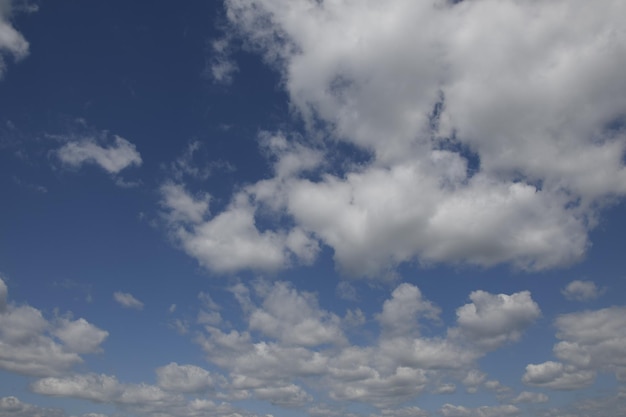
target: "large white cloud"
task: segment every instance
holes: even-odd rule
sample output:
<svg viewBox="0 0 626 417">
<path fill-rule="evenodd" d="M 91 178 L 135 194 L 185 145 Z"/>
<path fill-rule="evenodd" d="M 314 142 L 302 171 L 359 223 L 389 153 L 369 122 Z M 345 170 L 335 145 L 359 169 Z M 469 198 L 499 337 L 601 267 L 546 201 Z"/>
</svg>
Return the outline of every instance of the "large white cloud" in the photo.
<svg viewBox="0 0 626 417">
<path fill-rule="evenodd" d="M 83 361 L 81 354 L 95 353 L 101 351 L 100 345 L 107 338 L 109 333 L 88 322 L 82 318 L 75 320 L 68 318 L 46 319 L 40 311 L 28 305 L 17 306 L 4 300 L 4 309 L 0 309 L 0 369 L 25 375 L 46 376 L 59 374 L 70 369 Z M 0 292 L 7 287 L 0 278 Z"/>
<path fill-rule="evenodd" d="M 251 185 L 234 197 L 232 204 L 203 226 L 182 238 L 188 252 L 208 268 L 221 272 L 243 268 L 276 269 L 286 267 L 289 247 L 280 227 L 258 231 L 255 220 L 259 203 L 295 221 L 296 228 L 308 237 L 307 247 L 314 248 L 311 236 L 332 248 L 339 267 L 348 274 L 378 278 L 387 276 L 397 264 L 417 259 L 423 263 L 453 262 L 488 266 L 508 262 L 522 269 L 538 270 L 571 264 L 582 258 L 589 245 L 588 235 L 606 198 L 625 195 L 626 173 L 623 162 L 626 140 L 622 126 L 626 110 L 626 82 L 621 74 L 626 60 L 626 35 L 620 18 L 626 11 L 624 3 L 607 0 L 596 1 L 591 11 L 583 0 L 546 2 L 481 0 L 464 2 L 392 0 L 384 3 L 292 0 L 226 0 L 225 5 L 233 34 L 261 53 L 280 72 L 293 108 L 305 121 L 311 138 L 321 129 L 330 137 L 329 147 L 339 139 L 372 154 L 368 161 L 347 161 L 338 169 L 330 159 L 319 159 L 319 141 L 309 147 L 283 133 L 276 135 L 290 142 L 282 153 L 273 147 L 274 177 Z M 263 243 L 269 265 L 237 255 L 260 247 L 254 243 Z M 224 266 L 218 261 L 226 252 L 236 261 Z M 323 174 L 306 180 L 306 171 L 314 167 Z M 224 223 L 229 234 L 226 241 L 215 228 Z M 293 169 L 294 160 L 304 168 Z"/>
</svg>

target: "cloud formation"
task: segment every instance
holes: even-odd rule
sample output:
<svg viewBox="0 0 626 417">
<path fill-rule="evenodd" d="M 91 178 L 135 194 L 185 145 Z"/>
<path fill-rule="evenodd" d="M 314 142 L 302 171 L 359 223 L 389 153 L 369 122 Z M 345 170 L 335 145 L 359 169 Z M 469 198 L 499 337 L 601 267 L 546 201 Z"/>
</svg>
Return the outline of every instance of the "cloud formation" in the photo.
<svg viewBox="0 0 626 417">
<path fill-rule="evenodd" d="M 306 260 L 314 259 L 319 243 L 331 247 L 339 269 L 350 275 L 377 278 L 387 277 L 398 264 L 417 260 L 422 263 L 456 263 L 489 266 L 506 263 L 531 271 L 569 265 L 581 259 L 589 246 L 588 236 L 607 198 L 626 194 L 626 171 L 622 159 L 626 146 L 623 123 L 626 112 L 626 84 L 621 74 L 626 58 L 626 38 L 619 17 L 626 12 L 624 4 L 608 0 L 597 1 L 593 11 L 586 11 L 583 0 L 550 2 L 482 1 L 448 2 L 389 1 L 383 6 L 367 2 L 356 3 L 273 0 L 225 1 L 231 32 L 278 70 L 292 107 L 308 127 L 309 137 L 330 136 L 322 148 L 315 139 L 302 143 L 280 132 L 262 134 L 262 144 L 273 135 L 282 147 L 270 146 L 275 175 L 237 192 L 229 206 L 179 236 L 186 251 L 208 269 L 219 272 L 247 269 L 275 270 L 289 266 L 291 253 L 304 258 L 286 237 L 292 232 L 281 223 L 260 231 L 257 225 L 260 206 L 288 219 L 305 242 Z M 337 140 L 368 155 L 367 159 L 349 161 L 337 173 L 324 164 L 324 154 L 338 153 Z M 250 254 L 259 252 L 261 242 L 266 261 L 254 260 Z M 293 169 L 289 161 L 300 161 L 300 169 Z M 224 264 L 225 253 L 234 261 Z"/>
<path fill-rule="evenodd" d="M 121 171 L 133 165 L 139 166 L 143 163 L 141 157 L 134 144 L 119 136 L 115 135 L 112 140 L 106 140 L 107 143 L 101 143 L 104 139 L 99 140 L 89 137 L 69 141 L 57 150 L 57 156 L 64 164 L 78 168 L 85 164 L 94 164 L 99 166 L 110 174 L 117 174 Z"/>
<path fill-rule="evenodd" d="M 23 11 L 21 10 L 15 10 L 14 0 L 0 0 L 0 79 L 4 75 L 6 68 L 5 55 L 11 55 L 14 60 L 18 61 L 26 57 L 29 53 L 29 43 L 19 31 L 15 29 L 11 21 L 12 16 L 15 11 Z M 27 7 L 23 7 L 26 11 L 31 10 Z"/>
<path fill-rule="evenodd" d="M 35 376 L 48 376 L 61 374 L 84 361 L 80 355 L 101 352 L 100 346 L 109 335 L 107 331 L 103 330 L 81 318 L 75 320 L 67 318 L 46 319 L 40 310 L 27 305 L 16 306 L 5 301 L 4 309 L 0 311 L 0 363 L 0 369 L 24 375 Z M 6 297 L 6 286 L 0 278 L 0 294 L 3 289 Z"/>
<path fill-rule="evenodd" d="M 571 282 L 562 290 L 562 294 L 569 300 L 582 301 L 590 301 L 595 299 L 599 297 L 603 292 L 603 291 L 596 286 L 594 282 L 590 281 L 575 280 Z"/>
<path fill-rule="evenodd" d="M 396 406 L 427 391 L 450 392 L 456 390 L 455 383 L 462 383 L 471 392 L 476 392 L 482 387 L 499 392 L 509 391 L 496 381 L 487 381 L 487 375 L 477 370 L 475 361 L 506 342 L 514 342 L 539 315 L 538 307 L 527 292 L 495 295 L 484 292 L 471 293 L 485 324 L 480 327 L 473 326 L 464 313 L 459 316 L 456 326 L 444 329 L 440 336 L 423 336 L 420 331 L 423 324 L 440 324 L 440 309 L 424 297 L 416 286 L 406 283 L 397 286 L 373 318 L 378 327 L 376 340 L 365 346 L 352 343 L 345 329 L 353 330 L 364 327 L 367 317 L 357 322 L 348 313 L 343 319 L 321 308 L 313 294 L 297 290 L 289 283 L 259 281 L 252 285 L 237 284 L 231 291 L 240 304 L 245 320 L 244 328 L 228 329 L 209 324 L 204 327 L 205 333 L 197 338 L 209 361 L 220 367 L 228 376 L 231 395 L 237 398 L 248 395 L 277 404 L 292 406 L 308 404 L 321 390 L 333 400 L 366 403 L 384 409 Z M 469 304 L 458 309 L 464 312 L 475 304 Z"/>
<path fill-rule="evenodd" d="M 133 296 L 132 294 L 128 293 L 121 292 L 117 291 L 113 295 L 114 300 L 122 306 L 122 307 L 131 309 L 142 310 L 144 306 L 144 304 Z"/>
<path fill-rule="evenodd" d="M 626 309 L 622 307 L 611 307 L 605 309 L 586 311 L 561 315 L 556 320 L 557 336 L 561 341 L 554 345 L 553 351 L 555 356 L 562 362 L 548 361 L 540 364 L 528 364 L 522 381 L 529 385 L 565 390 L 576 389 L 588 386 L 594 381 L 598 372 L 610 372 L 615 374 L 618 380 L 626 380 Z"/>
</svg>

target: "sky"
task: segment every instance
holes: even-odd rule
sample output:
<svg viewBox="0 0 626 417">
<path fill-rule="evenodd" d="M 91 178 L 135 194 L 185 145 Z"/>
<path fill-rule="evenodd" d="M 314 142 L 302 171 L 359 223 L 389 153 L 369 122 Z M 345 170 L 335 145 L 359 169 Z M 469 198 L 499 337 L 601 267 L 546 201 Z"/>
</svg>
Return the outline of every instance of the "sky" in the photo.
<svg viewBox="0 0 626 417">
<path fill-rule="evenodd" d="M 270 0 L 102 1 L 0 0 L 0 417 L 607 417 L 626 416 L 626 203 L 626 25 L 626 2 L 618 0 Z"/>
</svg>

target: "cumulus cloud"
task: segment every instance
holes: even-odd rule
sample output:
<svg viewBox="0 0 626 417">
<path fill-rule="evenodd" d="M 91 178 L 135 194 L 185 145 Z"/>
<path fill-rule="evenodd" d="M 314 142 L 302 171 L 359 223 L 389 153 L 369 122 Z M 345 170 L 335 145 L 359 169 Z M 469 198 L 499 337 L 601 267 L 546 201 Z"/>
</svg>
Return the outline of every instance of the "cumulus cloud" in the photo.
<svg viewBox="0 0 626 417">
<path fill-rule="evenodd" d="M 180 365 L 173 362 L 163 367 L 157 368 L 156 372 L 157 374 L 158 386 L 167 391 L 190 393 L 194 393 L 206 391 L 210 389 L 214 386 L 214 382 L 213 378 L 209 372 L 199 367 L 192 365 Z"/>
<path fill-rule="evenodd" d="M 70 140 L 57 150 L 57 156 L 64 164 L 78 168 L 85 164 L 94 164 L 99 166 L 110 174 L 117 174 L 121 171 L 133 165 L 139 166 L 143 163 L 141 157 L 134 144 L 123 138 L 116 135 L 110 140 L 104 134 L 103 138 L 98 139 L 90 137 Z"/>
<path fill-rule="evenodd" d="M 588 234 L 607 198 L 626 194 L 626 172 L 622 156 L 626 148 L 626 135 L 621 127 L 626 110 L 626 84 L 621 73 L 626 60 L 625 37 L 619 17 L 626 12 L 625 4 L 608 0 L 596 1 L 592 14 L 585 11 L 582 0 L 549 2 L 483 1 L 457 2 L 392 0 L 383 6 L 368 2 L 310 2 L 306 0 L 227 0 L 225 10 L 231 26 L 226 36 L 237 37 L 280 72 L 292 107 L 306 125 L 310 137 L 330 137 L 323 145 L 278 132 L 274 153 L 270 152 L 275 175 L 238 191 L 225 211 L 180 236 L 186 251 L 211 270 L 222 272 L 246 268 L 272 270 L 289 266 L 287 255 L 293 250 L 283 237 L 290 232 L 275 222 L 261 232 L 255 225 L 259 205 L 268 208 L 280 218 L 287 216 L 306 237 L 309 249 L 321 244 L 331 247 L 338 267 L 348 275 L 385 278 L 402 262 L 475 264 L 486 267 L 506 262 L 524 270 L 539 270 L 568 265 L 581 259 L 589 246 Z M 329 162 L 338 142 L 356 147 L 363 160 L 342 153 L 346 160 L 340 167 Z M 263 242 L 265 263 L 241 254 L 260 249 Z M 220 260 L 226 252 L 233 261 L 225 265 Z"/>
<path fill-rule="evenodd" d="M 118 303 L 123 307 L 132 309 L 143 310 L 144 304 L 129 293 L 119 292 L 115 292 L 113 295 L 114 300 Z"/>
<path fill-rule="evenodd" d="M 66 413 L 59 409 L 45 408 L 40 407 L 20 401 L 19 399 L 13 396 L 9 396 L 0 398 L 0 416 L 13 417 L 65 417 Z"/>
<path fill-rule="evenodd" d="M 528 293 L 505 295 L 482 294 L 483 299 L 495 300 L 483 319 L 489 322 L 491 315 L 504 317 L 491 323 L 486 335 L 473 328 L 466 334 L 457 327 L 442 329 L 439 336 L 422 336 L 421 322 L 426 319 L 438 326 L 439 308 L 427 299 L 416 286 L 406 283 L 398 285 L 381 305 L 379 313 L 374 316 L 379 331 L 372 343 L 365 346 L 351 343 L 343 328 L 360 325 L 367 319 L 362 312 L 349 314 L 341 318 L 321 308 L 315 295 L 294 289 L 292 285 L 282 282 L 257 281 L 251 285 L 237 284 L 231 290 L 241 307 L 245 320 L 242 329 L 221 328 L 216 324 L 205 325 L 205 333 L 197 338 L 209 361 L 227 372 L 232 396 L 238 397 L 244 393 L 278 404 L 293 405 L 308 402 L 321 387 L 333 400 L 366 403 L 387 410 L 426 391 L 455 392 L 455 383 L 462 383 L 471 391 L 475 391 L 487 381 L 487 375 L 475 368 L 477 360 L 506 341 L 515 341 L 534 318 L 536 306 Z M 488 381 L 489 388 L 502 393 L 506 388 L 495 381 Z M 496 338 L 497 342 L 481 343 L 485 338 Z"/>
<path fill-rule="evenodd" d="M 589 301 L 597 298 L 601 295 L 603 291 L 596 286 L 594 282 L 588 281 L 575 280 L 571 282 L 562 290 L 562 294 L 569 300 L 582 301 Z"/>
<path fill-rule="evenodd" d="M 301 346 L 315 346 L 328 343 L 340 344 L 345 341 L 340 326 L 340 320 L 338 316 L 320 309 L 315 298 L 312 294 L 295 290 L 291 285 L 283 282 L 274 284 L 263 297 L 262 307 L 254 310 L 249 319 L 250 329 L 260 331 L 265 335 L 279 340 L 285 344 Z"/>
<path fill-rule="evenodd" d="M 189 365 L 179 365 L 172 363 L 157 370 L 157 375 L 160 383 L 164 383 L 165 387 L 143 383 L 137 384 L 122 383 L 114 376 L 103 374 L 76 374 L 63 377 L 51 377 L 40 379 L 31 384 L 32 391 L 39 394 L 51 396 L 68 397 L 113 405 L 121 409 L 134 414 L 147 415 L 162 415 L 171 416 L 175 415 L 198 416 L 209 415 L 239 417 L 252 417 L 257 415 L 252 413 L 241 412 L 227 403 L 218 403 L 205 398 L 186 398 L 183 393 L 191 394 L 198 393 L 197 389 L 205 390 L 207 381 L 204 372 L 199 368 Z"/>
<path fill-rule="evenodd" d="M 287 231 L 258 230 L 256 223 L 256 207 L 251 203 L 249 194 L 241 193 L 233 200 L 225 211 L 209 218 L 209 204 L 210 196 L 205 194 L 198 196 L 191 195 L 181 184 L 166 183 L 161 188 L 162 204 L 171 234 L 180 242 L 185 252 L 197 259 L 199 263 L 209 269 L 222 273 L 233 272 L 243 269 L 252 269 L 272 272 L 282 269 L 295 260 L 306 264 L 313 260 L 318 250 L 317 242 L 306 233 L 298 229 Z"/>
<path fill-rule="evenodd" d="M 586 370 L 580 370 L 571 365 L 565 365 L 559 362 L 548 361 L 540 364 L 531 364 L 527 365 L 525 373 L 522 379 L 524 383 L 529 385 L 549 388 L 561 390 L 572 390 L 582 388 L 591 384 L 595 377 L 595 372 Z"/>
<path fill-rule="evenodd" d="M 25 375 L 43 376 L 59 374 L 70 369 L 83 361 L 81 354 L 95 353 L 101 351 L 100 345 L 108 336 L 108 332 L 101 329 L 81 318 L 74 320 L 68 318 L 46 319 L 40 311 L 28 305 L 17 306 L 6 302 L 5 298 L 4 309 L 0 311 L 0 369 Z M 0 288 L 6 289 L 4 282 L 0 278 Z"/>
<path fill-rule="evenodd" d="M 509 341 L 516 341 L 520 338 L 523 331 L 539 317 L 541 313 L 538 305 L 533 301 L 529 292 L 525 291 L 510 295 L 502 294 L 495 295 L 482 291 L 474 291 L 469 295 L 472 302 L 457 309 L 457 320 L 459 327 L 459 331 L 484 348 L 493 349 Z"/>
<path fill-rule="evenodd" d="M 614 372 L 619 379 L 626 368 L 626 308 L 620 307 L 611 307 L 603 309 L 566 314 L 559 316 L 554 323 L 557 328 L 557 336 L 561 341 L 556 344 L 553 349 L 554 355 L 563 362 L 550 361 L 540 364 L 529 364 L 522 380 L 529 385 L 542 386 L 557 389 L 576 389 L 590 385 L 594 380 L 597 372 Z"/>
</svg>

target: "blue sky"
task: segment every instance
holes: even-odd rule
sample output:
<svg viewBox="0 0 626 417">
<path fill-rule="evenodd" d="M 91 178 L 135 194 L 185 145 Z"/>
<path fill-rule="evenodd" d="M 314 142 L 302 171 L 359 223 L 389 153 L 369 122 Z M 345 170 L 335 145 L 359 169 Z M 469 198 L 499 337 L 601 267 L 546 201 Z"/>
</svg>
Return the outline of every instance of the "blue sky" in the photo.
<svg viewBox="0 0 626 417">
<path fill-rule="evenodd" d="M 171 2 L 0 0 L 0 395 L 0 417 L 192 416 L 540 417 L 626 416 L 626 279 L 622 240 L 625 234 L 626 60 L 625 2 L 560 0 L 369 1 L 245 0 Z"/>
</svg>

